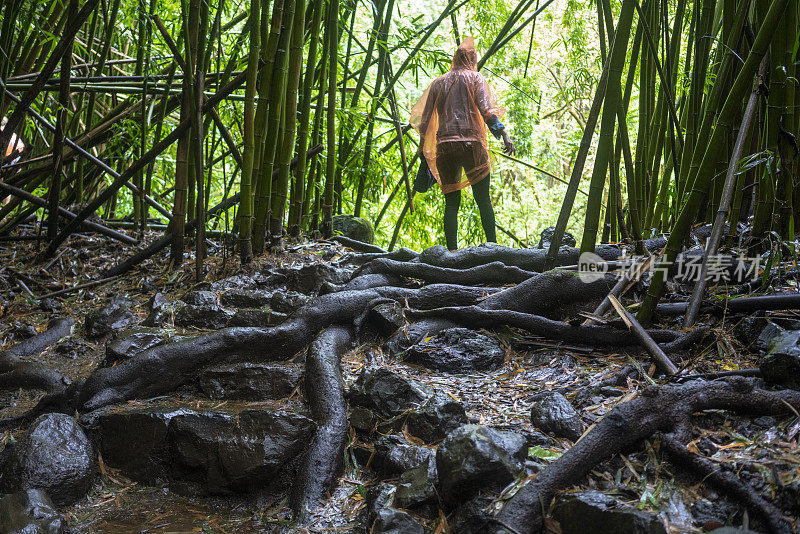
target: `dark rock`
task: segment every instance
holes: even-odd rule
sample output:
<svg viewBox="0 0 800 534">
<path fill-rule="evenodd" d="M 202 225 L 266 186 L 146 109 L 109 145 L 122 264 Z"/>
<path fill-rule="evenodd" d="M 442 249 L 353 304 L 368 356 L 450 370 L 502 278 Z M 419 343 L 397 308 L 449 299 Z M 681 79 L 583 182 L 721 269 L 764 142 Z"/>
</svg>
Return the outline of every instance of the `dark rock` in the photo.
<svg viewBox="0 0 800 534">
<path fill-rule="evenodd" d="M 394 435 L 387 435 L 382 437 L 375 442 L 375 455 L 373 463 L 377 469 L 388 475 L 396 475 L 419 466 L 427 466 L 434 463 L 434 451 L 425 447 L 412 445 L 400 436 Z"/>
<path fill-rule="evenodd" d="M 220 303 L 224 306 L 242 308 L 262 308 L 269 305 L 272 297 L 274 293 L 263 290 L 232 289 L 225 292 L 220 295 Z"/>
<path fill-rule="evenodd" d="M 367 489 L 367 505 L 366 510 L 367 514 L 367 523 L 370 527 L 377 517 L 380 511 L 385 508 L 389 508 L 393 505 L 396 488 L 393 484 L 381 482 Z"/>
<path fill-rule="evenodd" d="M 39 308 L 44 311 L 49 312 L 54 312 L 60 310 L 62 307 L 61 303 L 55 299 L 51 298 L 44 298 L 39 301 Z"/>
<path fill-rule="evenodd" d="M 57 511 L 51 500 L 44 491 L 36 489 L 29 489 L 2 496 L 0 500 L 0 532 L 7 534 L 61 534 L 65 528 L 63 519 Z"/>
<path fill-rule="evenodd" d="M 432 388 L 383 368 L 372 368 L 364 371 L 356 381 L 350 391 L 351 399 L 353 403 L 373 410 L 385 417 L 392 417 L 420 405 L 435 393 Z"/>
<path fill-rule="evenodd" d="M 213 291 L 219 291 L 231 289 L 252 289 L 257 286 L 257 282 L 251 277 L 240 275 L 236 275 L 211 283 L 210 288 Z"/>
<path fill-rule="evenodd" d="M 545 432 L 551 433 L 559 437 L 565 437 L 573 441 L 577 441 L 583 433 L 583 425 L 579 415 L 566 398 L 560 393 L 553 391 L 544 391 L 533 396 L 533 403 L 531 407 L 531 418 L 533 425 Z"/>
<path fill-rule="evenodd" d="M 402 306 L 396 302 L 391 302 L 378 305 L 371 309 L 368 315 L 367 319 L 370 325 L 382 336 L 388 336 L 394 333 L 405 324 Z"/>
<path fill-rule="evenodd" d="M 101 309 L 88 314 L 85 320 L 85 329 L 87 338 L 97 338 L 112 332 L 134 324 L 135 320 L 134 316 L 123 302 L 116 301 Z"/>
<path fill-rule="evenodd" d="M 424 340 L 408 348 L 405 354 L 404 360 L 413 363 L 418 364 L 431 369 L 454 374 L 493 370 L 498 368 L 504 363 L 505 353 L 498 341 L 493 338 L 470 329 L 462 328 L 450 328 L 439 333 L 435 336 Z"/>
<path fill-rule="evenodd" d="M 195 306 L 212 306 L 217 304 L 217 295 L 211 291 L 202 290 L 198 291 L 190 291 L 180 299 L 187 304 Z"/>
<path fill-rule="evenodd" d="M 185 479 L 200 483 L 207 491 L 216 492 L 230 489 L 239 490 L 250 490 L 259 488 L 276 479 L 279 474 L 307 445 L 314 427 L 313 421 L 305 416 L 285 411 L 248 410 L 235 414 L 208 413 L 180 415 L 172 418 L 169 427 L 170 440 L 176 468 Z"/>
<path fill-rule="evenodd" d="M 272 270 L 265 283 L 270 287 L 282 287 L 308 295 L 316 295 L 324 283 L 343 284 L 350 279 L 351 273 L 324 263 L 317 263 L 298 267 L 286 267 Z"/>
<path fill-rule="evenodd" d="M 352 427 L 358 430 L 366 432 L 372 432 L 376 427 L 379 422 L 379 418 L 372 410 L 359 406 L 351 406 L 348 420 Z"/>
<path fill-rule="evenodd" d="M 268 309 L 260 308 L 255 309 L 241 308 L 236 310 L 234 314 L 228 322 L 228 326 L 242 326 L 246 327 L 255 326 L 270 326 L 279 324 L 283 322 L 288 318 L 288 314 L 273 311 Z"/>
<path fill-rule="evenodd" d="M 774 323 L 770 322 L 762 329 L 755 342 L 752 347 L 755 350 L 764 351 L 768 351 L 773 341 L 782 336 L 786 332 L 783 328 Z"/>
<path fill-rule="evenodd" d="M 437 481 L 429 475 L 428 465 L 422 465 L 406 471 L 401 475 L 397 483 L 394 504 L 399 508 L 405 509 L 424 504 L 437 502 L 437 494 L 434 485 Z"/>
<path fill-rule="evenodd" d="M 758 311 L 745 318 L 734 328 L 734 333 L 741 343 L 748 347 L 754 343 L 760 334 L 767 325 L 768 321 L 764 311 Z"/>
<path fill-rule="evenodd" d="M 427 319 L 410 325 L 397 332 L 388 339 L 384 345 L 384 349 L 393 356 L 403 352 L 413 345 L 421 341 L 425 338 L 434 335 L 443 330 L 454 327 L 455 324 L 444 319 Z"/>
<path fill-rule="evenodd" d="M 553 513 L 554 519 L 560 523 L 562 534 L 584 534 L 587 530 L 587 525 L 591 525 L 591 532 L 599 534 L 666 534 L 663 524 L 657 517 L 625 506 L 617 506 L 617 501 L 595 490 L 591 490 L 558 497 Z"/>
<path fill-rule="evenodd" d="M 452 523 L 452 532 L 456 532 L 460 534 L 482 534 L 489 532 L 489 528 L 493 523 L 490 522 L 492 518 L 490 514 L 486 511 L 493 502 L 492 499 L 484 496 L 478 495 L 459 506 L 455 513 Z"/>
<path fill-rule="evenodd" d="M 499 489 L 510 483 L 523 468 L 528 452 L 527 444 L 524 437 L 516 433 L 499 431 L 480 425 L 464 425 L 450 433 L 440 445 L 437 451 L 436 462 L 442 498 L 452 503 L 458 500 L 466 500 L 484 489 Z"/>
<path fill-rule="evenodd" d="M 392 508 L 384 508 L 379 511 L 370 531 L 370 534 L 424 534 L 425 530 L 422 525 L 406 512 Z"/>
<path fill-rule="evenodd" d="M 221 365 L 204 369 L 199 376 L 198 383 L 204 395 L 212 399 L 241 400 L 257 401 L 288 397 L 300 383 L 302 372 L 301 367 L 297 364 L 285 362 L 271 363 L 251 363 L 243 362 L 227 365 Z"/>
<path fill-rule="evenodd" d="M 234 314 L 216 305 L 206 305 L 202 306 L 190 305 L 185 305 L 179 309 L 175 315 L 175 326 L 192 327 L 201 329 L 214 330 L 225 327 Z"/>
<path fill-rule="evenodd" d="M 126 332 L 120 338 L 106 345 L 106 358 L 102 365 L 109 366 L 114 365 L 115 363 L 129 359 L 146 350 L 165 343 L 168 339 L 163 330 L 159 329 L 144 327 L 139 327 Z"/>
<path fill-rule="evenodd" d="M 165 324 L 171 324 L 176 306 L 168 300 L 163 293 L 157 292 L 149 299 L 148 304 L 149 313 L 147 318 L 142 323 L 142 325 L 152 327 L 161 326 Z"/>
<path fill-rule="evenodd" d="M 461 403 L 440 392 L 436 392 L 418 407 L 409 413 L 406 419 L 408 429 L 410 433 L 426 442 L 431 442 L 442 439 L 451 431 L 466 423 L 467 419 L 466 413 Z"/>
<path fill-rule="evenodd" d="M 38 334 L 38 332 L 34 326 L 18 322 L 15 322 L 12 327 L 12 332 L 15 338 L 22 339 L 28 339 Z"/>
<path fill-rule="evenodd" d="M 76 336 L 71 336 L 58 343 L 53 350 L 57 353 L 67 358 L 74 359 L 86 353 L 91 349 Z"/>
<path fill-rule="evenodd" d="M 540 240 L 537 248 L 549 248 L 553 235 L 555 232 L 555 227 L 551 226 L 543 230 L 540 235 Z M 569 232 L 565 232 L 561 241 L 561 246 L 576 247 L 576 241 L 573 235 Z"/>
<path fill-rule="evenodd" d="M 83 431 L 74 419 L 66 415 L 55 413 L 41 416 L 34 421 L 26 433 L 15 445 L 3 467 L 3 471 L 0 477 L 0 491 L 7 492 L 35 488 L 45 490 L 56 504 L 60 506 L 72 504 L 83 497 L 91 485 L 95 460 L 93 448 Z"/>
<path fill-rule="evenodd" d="M 769 351 L 762 359 L 760 365 L 761 374 L 766 382 L 770 384 L 776 384 L 794 389 L 800 389 L 800 331 L 787 331 L 772 340 Z"/>
<path fill-rule="evenodd" d="M 332 230 L 336 233 L 355 240 L 370 244 L 374 243 L 374 228 L 371 222 L 367 219 L 350 215 L 337 215 L 332 218 Z"/>
<path fill-rule="evenodd" d="M 308 302 L 311 298 L 306 295 L 295 291 L 276 291 L 271 297 L 269 303 L 270 309 L 282 313 L 290 314 Z"/>
</svg>

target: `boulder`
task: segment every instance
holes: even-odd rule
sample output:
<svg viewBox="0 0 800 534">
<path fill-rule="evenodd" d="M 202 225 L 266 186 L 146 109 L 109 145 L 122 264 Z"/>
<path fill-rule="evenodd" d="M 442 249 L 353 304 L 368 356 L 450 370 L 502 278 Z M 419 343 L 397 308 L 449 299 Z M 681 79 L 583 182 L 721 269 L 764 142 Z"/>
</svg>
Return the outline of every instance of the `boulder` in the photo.
<svg viewBox="0 0 800 534">
<path fill-rule="evenodd" d="M 762 359 L 760 363 L 761 374 L 766 382 L 770 384 L 775 384 L 794 389 L 800 389 L 800 331 L 787 331 L 772 340 L 768 353 Z"/>
<path fill-rule="evenodd" d="M 396 484 L 396 490 L 394 502 L 395 506 L 402 509 L 406 509 L 429 503 L 435 503 L 437 500 L 437 494 L 435 489 L 436 479 L 432 477 L 427 465 L 421 465 L 403 472 Z"/>
<path fill-rule="evenodd" d="M 283 322 L 288 318 L 288 314 L 273 311 L 268 309 L 260 308 L 241 308 L 236 310 L 228 323 L 228 326 L 251 327 L 271 326 L 279 324 Z"/>
<path fill-rule="evenodd" d="M 187 305 L 183 306 L 176 312 L 174 321 L 176 326 L 188 327 L 192 327 L 200 329 L 213 330 L 224 328 L 233 316 L 233 312 L 227 310 L 216 305 Z"/>
<path fill-rule="evenodd" d="M 405 325 L 405 321 L 402 306 L 396 302 L 390 302 L 381 304 L 371 309 L 368 314 L 367 319 L 369 325 L 379 334 L 384 337 L 389 336 Z"/>
<path fill-rule="evenodd" d="M 424 385 L 383 368 L 378 367 L 365 370 L 356 381 L 350 391 L 351 400 L 354 404 L 371 409 L 384 417 L 393 417 L 405 411 L 419 406 L 434 394 L 434 390 L 429 386 Z"/>
<path fill-rule="evenodd" d="M 239 400 L 254 401 L 276 399 L 287 397 L 299 386 L 303 372 L 301 367 L 297 364 L 288 362 L 266 363 L 243 363 L 225 364 L 207 368 L 202 371 L 198 379 L 198 384 L 204 395 L 211 399 L 228 400 Z"/>
<path fill-rule="evenodd" d="M 236 414 L 214 413 L 187 414 L 173 417 L 168 428 L 175 467 L 182 479 L 199 483 L 205 489 L 211 492 L 230 490 L 244 491 L 258 489 L 275 480 L 278 476 L 307 446 L 315 425 L 311 419 L 302 415 L 286 411 L 246 410 Z"/>
<path fill-rule="evenodd" d="M 490 514 L 486 510 L 493 504 L 493 499 L 480 495 L 478 495 L 460 505 L 455 512 L 452 522 L 452 532 L 456 532 L 460 534 L 483 534 L 490 531 L 489 529 L 494 523 Z"/>
<path fill-rule="evenodd" d="M 583 433 L 583 424 L 579 415 L 566 398 L 560 393 L 553 391 L 544 391 L 533 396 L 533 403 L 531 407 L 531 421 L 535 427 L 559 437 L 565 437 L 573 441 L 577 441 Z"/>
<path fill-rule="evenodd" d="M 57 511 L 53 503 L 44 491 L 36 489 L 28 489 L 5 495 L 0 498 L 0 532 L 7 534 L 60 534 L 64 532 L 65 524 L 61 516 Z"/>
<path fill-rule="evenodd" d="M 426 442 L 432 442 L 442 439 L 451 431 L 467 423 L 467 416 L 462 404 L 443 393 L 437 391 L 419 406 L 408 414 L 406 420 L 407 426 L 410 433 Z"/>
<path fill-rule="evenodd" d="M 217 296 L 214 292 L 205 290 L 200 290 L 196 291 L 191 291 L 186 294 L 180 299 L 187 304 L 195 306 L 212 306 L 217 304 Z"/>
<path fill-rule="evenodd" d="M 262 308 L 269 305 L 273 294 L 272 292 L 264 290 L 240 289 L 232 289 L 224 292 L 220 296 L 220 302 L 223 306 L 239 308 Z"/>
<path fill-rule="evenodd" d="M 337 215 L 332 218 L 332 228 L 333 232 L 355 240 L 369 244 L 373 244 L 374 240 L 374 228 L 371 222 L 367 219 L 350 215 Z"/>
<path fill-rule="evenodd" d="M 595 490 L 589 490 L 581 492 L 565 495 L 558 498 L 553 512 L 553 517 L 560 525 L 562 534 L 582 534 L 587 532 L 587 525 L 592 525 L 591 532 L 598 534 L 667 534 L 660 520 L 655 516 L 626 506 L 618 505 L 617 501 Z"/>
<path fill-rule="evenodd" d="M 540 240 L 537 248 L 549 248 L 553 235 L 555 232 L 555 227 L 551 226 L 543 230 L 540 235 Z M 569 232 L 565 232 L 561 241 L 561 246 L 576 247 L 576 241 L 573 235 Z"/>
<path fill-rule="evenodd" d="M 783 335 L 786 331 L 777 324 L 771 322 L 766 324 L 764 328 L 760 332 L 752 346 L 753 350 L 768 351 L 774 341 Z"/>
<path fill-rule="evenodd" d="M 505 352 L 496 339 L 473 330 L 458 327 L 447 329 L 430 338 L 426 338 L 406 350 L 404 360 L 408 362 L 418 364 L 430 369 L 453 374 L 494 370 L 502 366 L 505 358 Z"/>
<path fill-rule="evenodd" d="M 387 435 L 378 439 L 375 443 L 375 453 L 373 464 L 378 470 L 388 475 L 396 475 L 419 466 L 427 466 L 434 463 L 434 451 L 425 447 L 412 445 L 399 435 Z"/>
<path fill-rule="evenodd" d="M 146 350 L 165 343 L 169 338 L 162 329 L 151 328 L 147 327 L 138 327 L 125 332 L 116 340 L 109 343 L 106 347 L 106 356 L 103 366 L 111 366 L 118 362 L 125 361 Z"/>
<path fill-rule="evenodd" d="M 90 313 L 86 316 L 85 323 L 85 333 L 88 338 L 98 338 L 117 330 L 127 327 L 135 323 L 135 316 L 129 311 L 128 307 L 124 301 L 115 301 L 100 309 Z"/>
<path fill-rule="evenodd" d="M 56 505 L 61 506 L 70 505 L 82 498 L 90 488 L 92 482 L 95 459 L 93 447 L 81 428 L 73 418 L 63 414 L 55 413 L 40 416 L 31 425 L 28 430 L 14 446 L 0 476 L 0 491 L 7 492 L 36 488 L 46 491 Z"/>
<path fill-rule="evenodd" d="M 523 436 L 512 432 L 500 431 L 481 425 L 463 425 L 449 434 L 439 446 L 436 456 L 436 462 L 442 499 L 452 503 L 469 499 L 483 489 L 500 489 L 510 483 L 518 473 L 522 471 L 528 452 L 526 440 Z"/>
</svg>

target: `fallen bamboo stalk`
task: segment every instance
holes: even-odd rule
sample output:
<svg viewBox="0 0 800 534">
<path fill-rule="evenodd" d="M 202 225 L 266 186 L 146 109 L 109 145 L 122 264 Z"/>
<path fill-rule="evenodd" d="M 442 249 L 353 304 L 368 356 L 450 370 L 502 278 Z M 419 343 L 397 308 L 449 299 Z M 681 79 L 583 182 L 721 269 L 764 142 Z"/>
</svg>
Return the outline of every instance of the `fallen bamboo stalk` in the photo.
<svg viewBox="0 0 800 534">
<path fill-rule="evenodd" d="M 66 294 L 83 289 L 86 289 L 102 285 L 113 280 L 117 278 L 117 276 L 112 276 L 101 279 L 89 282 L 66 288 L 49 293 L 38 298 L 41 299 L 50 298 Z"/>
<path fill-rule="evenodd" d="M 622 276 L 608 295 L 618 299 L 634 285 L 644 271 L 650 268 L 657 256 L 653 254 L 642 262 L 636 264 L 629 270 L 624 270 Z M 601 317 L 612 305 L 610 300 L 607 296 L 597 307 L 592 313 L 593 316 Z M 590 326 L 599 323 L 596 319 L 589 317 L 584 322 L 584 326 Z"/>
<path fill-rule="evenodd" d="M 636 319 L 633 315 L 628 312 L 613 295 L 609 295 L 607 298 L 615 309 L 621 319 L 625 322 L 629 329 L 633 331 L 640 340 L 645 348 L 659 367 L 669 375 L 674 375 L 678 373 L 679 369 L 670 359 Z"/>
<path fill-rule="evenodd" d="M 716 314 L 728 312 L 750 312 L 759 311 L 796 310 L 800 309 L 800 292 L 788 292 L 762 296 L 734 298 L 715 303 L 711 303 L 703 310 Z M 686 301 L 677 303 L 661 303 L 656 306 L 655 311 L 658 315 L 665 316 L 679 315 L 685 312 L 689 305 Z"/>
</svg>

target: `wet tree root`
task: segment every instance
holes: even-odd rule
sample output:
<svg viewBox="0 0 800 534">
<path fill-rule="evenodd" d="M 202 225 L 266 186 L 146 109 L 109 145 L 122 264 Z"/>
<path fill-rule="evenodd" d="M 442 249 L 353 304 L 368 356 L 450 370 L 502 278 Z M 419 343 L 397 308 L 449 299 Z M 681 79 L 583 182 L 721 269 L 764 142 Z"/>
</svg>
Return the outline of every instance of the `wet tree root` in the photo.
<svg viewBox="0 0 800 534">
<path fill-rule="evenodd" d="M 334 487 L 343 467 L 343 456 L 347 441 L 348 422 L 347 417 L 347 405 L 344 395 L 344 387 L 340 367 L 340 357 L 351 345 L 353 337 L 349 329 L 337 326 L 325 329 L 311 345 L 306 356 L 305 393 L 313 416 L 318 426 L 310 445 L 303 456 L 301 466 L 292 488 L 290 503 L 295 518 L 303 522 L 325 497 L 326 493 Z"/>
<path fill-rule="evenodd" d="M 367 243 L 343 236 L 332 236 L 330 241 L 340 244 L 357 252 L 366 253 L 388 254 L 388 251 L 378 246 Z"/>
<path fill-rule="evenodd" d="M 720 409 L 753 415 L 782 415 L 800 409 L 800 392 L 791 390 L 771 391 L 754 388 L 752 381 L 737 377 L 724 380 L 709 382 L 699 381 L 683 385 L 670 385 L 645 389 L 640 397 L 617 406 L 567 452 L 552 463 L 531 482 L 519 490 L 505 505 L 496 518 L 502 522 L 494 532 L 500 534 L 513 530 L 523 533 L 541 532 L 543 521 L 543 510 L 547 509 L 556 492 L 578 482 L 598 464 L 660 432 L 665 433 L 667 450 L 675 453 L 677 458 L 708 474 L 709 465 L 688 456 L 681 449 L 689 434 L 691 414 L 703 410 Z M 724 480 L 724 474 L 708 479 L 721 484 L 720 489 L 731 491 L 735 496 L 743 499 L 753 512 L 764 517 L 776 532 L 787 532 L 788 526 L 774 507 L 765 507 L 763 500 L 740 484 L 734 486 Z M 511 529 L 504 528 L 502 524 L 508 525 Z"/>
<path fill-rule="evenodd" d="M 440 267 L 418 262 L 404 262 L 383 258 L 378 258 L 366 264 L 356 272 L 356 276 L 364 274 L 390 274 L 423 280 L 432 283 L 452 283 L 466 285 L 479 285 L 496 284 L 500 285 L 520 283 L 530 278 L 536 274 L 513 266 L 508 266 L 501 262 L 494 262 L 465 269 L 456 269 Z"/>
<path fill-rule="evenodd" d="M 62 389 L 69 384 L 69 380 L 60 373 L 37 362 L 29 361 L 21 361 L 20 358 L 37 355 L 49 347 L 72 333 L 75 321 L 70 318 L 52 320 L 47 330 L 17 344 L 4 353 L 0 355 L 0 390 L 7 389 L 40 389 L 49 393 Z"/>
</svg>

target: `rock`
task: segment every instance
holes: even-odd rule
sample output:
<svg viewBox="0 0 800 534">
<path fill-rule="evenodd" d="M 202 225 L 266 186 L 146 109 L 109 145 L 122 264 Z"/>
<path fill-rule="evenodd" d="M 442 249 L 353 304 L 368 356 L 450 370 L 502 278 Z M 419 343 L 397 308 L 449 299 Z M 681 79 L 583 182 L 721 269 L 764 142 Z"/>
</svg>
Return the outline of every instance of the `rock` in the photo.
<svg viewBox="0 0 800 534">
<path fill-rule="evenodd" d="M 41 416 L 34 421 L 24 435 L 14 446 L 0 476 L 0 491 L 7 492 L 35 488 L 45 490 L 56 505 L 63 506 L 72 504 L 82 498 L 91 486 L 95 461 L 94 451 L 84 432 L 73 418 L 63 414 L 54 413 Z"/>
<path fill-rule="evenodd" d="M 118 339 L 109 343 L 106 347 L 106 356 L 103 366 L 111 366 L 118 362 L 129 359 L 146 350 L 162 344 L 166 342 L 168 338 L 161 329 L 150 328 L 146 327 L 139 327 L 126 332 Z"/>
<path fill-rule="evenodd" d="M 734 329 L 734 333 L 741 343 L 749 348 L 756 340 L 768 323 L 765 312 L 763 311 L 758 311 L 741 320 Z"/>
<path fill-rule="evenodd" d="M 413 468 L 435 464 L 433 451 L 425 447 L 412 445 L 400 436 L 394 435 L 387 435 L 382 437 L 375 442 L 375 456 L 372 464 L 383 473 L 389 475 L 396 475 Z"/>
<path fill-rule="evenodd" d="M 7 534 L 61 534 L 65 527 L 63 519 L 57 511 L 51 500 L 44 491 L 36 489 L 29 489 L 2 496 L 0 500 L 0 532 Z"/>
<path fill-rule="evenodd" d="M 198 379 L 198 384 L 203 394 L 211 399 L 228 400 L 243 400 L 252 401 L 276 399 L 287 397 L 300 385 L 302 374 L 302 368 L 297 364 L 287 362 L 269 363 L 243 363 L 227 364 L 207 368 L 202 371 Z"/>
<path fill-rule="evenodd" d="M 12 329 L 15 338 L 22 339 L 28 339 L 37 335 L 39 333 L 34 326 L 18 322 L 14 322 Z"/>
<path fill-rule="evenodd" d="M 482 425 L 463 425 L 449 434 L 439 446 L 436 456 L 436 462 L 442 498 L 452 503 L 458 500 L 467 500 L 483 489 L 500 489 L 510 483 L 523 468 L 528 452 L 527 444 L 524 437 L 516 433 L 495 430 Z"/>
<path fill-rule="evenodd" d="M 742 507 L 733 504 L 723 499 L 713 499 L 713 501 L 703 498 L 693 503 L 690 508 L 696 526 L 706 531 L 712 530 L 716 528 L 722 527 L 730 522 L 740 520 Z"/>
<path fill-rule="evenodd" d="M 405 325 L 405 321 L 402 306 L 396 302 L 379 304 L 370 310 L 367 318 L 368 322 L 380 335 L 385 337 L 389 336 Z"/>
<path fill-rule="evenodd" d="M 767 383 L 779 385 L 797 390 L 800 389 L 800 331 L 787 331 L 772 340 L 769 351 L 762 359 L 760 363 L 761 374 Z"/>
<path fill-rule="evenodd" d="M 367 521 L 367 525 L 370 527 L 377 517 L 380 511 L 385 508 L 389 508 L 393 505 L 396 488 L 393 484 L 382 482 L 369 487 L 367 491 L 367 505 L 366 509 Z"/>
<path fill-rule="evenodd" d="M 466 413 L 461 403 L 440 392 L 436 393 L 407 415 L 406 422 L 410 433 L 426 442 L 432 442 L 442 439 L 451 431 L 466 423 L 467 419 Z"/>
<path fill-rule="evenodd" d="M 405 354 L 404 360 L 413 363 L 421 365 L 427 368 L 453 374 L 493 370 L 502 366 L 505 358 L 505 352 L 496 339 L 467 328 L 451 328 L 443 331 L 431 338 L 427 338 L 408 348 Z"/>
<path fill-rule="evenodd" d="M 390 354 L 394 356 L 405 351 L 410 347 L 428 337 L 448 328 L 452 328 L 456 324 L 444 319 L 427 319 L 407 326 L 390 337 L 384 345 L 384 349 Z"/>
<path fill-rule="evenodd" d="M 378 512 L 377 517 L 370 530 L 370 534 L 425 534 L 425 530 L 423 526 L 410 515 L 406 512 L 392 508 L 384 508 Z"/>
<path fill-rule="evenodd" d="M 285 411 L 246 410 L 236 414 L 209 413 L 180 415 L 172 418 L 169 427 L 171 446 L 176 469 L 185 479 L 199 483 L 210 492 L 258 489 L 275 480 L 285 467 L 305 449 L 314 427 L 314 422 L 305 416 Z"/>
<path fill-rule="evenodd" d="M 664 527 L 657 517 L 625 506 L 617 506 L 617 501 L 595 490 L 579 492 L 558 497 L 553 513 L 553 518 L 560 523 L 561 534 L 582 534 L 587 532 L 587 525 L 592 525 L 591 532 L 599 534 L 666 534 Z"/>
<path fill-rule="evenodd" d="M 217 304 L 217 295 L 211 291 L 202 290 L 198 291 L 193 291 L 189 292 L 180 299 L 187 304 L 195 306 L 212 306 Z"/>
<path fill-rule="evenodd" d="M 224 306 L 240 308 L 262 308 L 269 305 L 272 297 L 274 293 L 264 290 L 231 289 L 225 292 L 220 295 L 220 303 Z"/>
<path fill-rule="evenodd" d="M 291 314 L 310 300 L 310 297 L 296 291 L 277 291 L 272 296 L 269 302 L 270 309 L 274 310 L 281 313 Z"/>
<path fill-rule="evenodd" d="M 555 227 L 551 226 L 543 230 L 540 235 L 540 240 L 537 248 L 549 248 L 553 235 L 555 232 Z M 565 232 L 561 241 L 561 246 L 576 247 L 576 241 L 573 235 L 569 232 Z"/>
<path fill-rule="evenodd" d="M 533 425 L 544 431 L 560 437 L 565 437 L 573 441 L 577 441 L 583 433 L 583 425 L 579 415 L 566 398 L 560 393 L 553 391 L 544 391 L 533 396 L 533 403 L 531 407 L 531 418 Z"/>
<path fill-rule="evenodd" d="M 371 222 L 367 219 L 350 215 L 337 215 L 332 218 L 332 228 L 335 233 L 343 235 L 346 237 L 369 244 L 373 244 L 374 240 L 374 228 Z"/>
<path fill-rule="evenodd" d="M 764 351 L 768 351 L 772 343 L 772 342 L 784 334 L 786 330 L 774 323 L 770 322 L 763 328 L 753 344 L 752 348 L 755 350 Z"/>
<path fill-rule="evenodd" d="M 398 508 L 405 509 L 428 503 L 435 503 L 437 499 L 437 494 L 434 485 L 436 482 L 435 478 L 431 477 L 427 465 L 420 465 L 420 466 L 410 469 L 402 473 L 397 483 L 394 503 Z"/>
<path fill-rule="evenodd" d="M 175 325 L 179 326 L 210 330 L 216 330 L 225 327 L 234 314 L 216 305 L 204 305 L 200 306 L 187 304 L 179 309 L 175 315 Z"/>
<path fill-rule="evenodd" d="M 394 417 L 402 412 L 419 406 L 435 393 L 433 388 L 424 385 L 383 368 L 372 368 L 364 371 L 355 382 L 350 392 L 351 400 L 354 404 L 374 410 L 383 417 Z"/>
<path fill-rule="evenodd" d="M 148 304 L 149 313 L 147 318 L 142 322 L 142 326 L 153 327 L 161 326 L 165 324 L 171 324 L 176 306 L 168 300 L 163 293 L 157 292 L 149 299 Z"/>
<path fill-rule="evenodd" d="M 120 301 L 116 301 L 99 310 L 90 313 L 86 316 L 85 323 L 85 330 L 87 338 L 98 338 L 112 332 L 134 324 L 135 318 L 124 303 Z"/>
<path fill-rule="evenodd" d="M 63 307 L 60 302 L 52 298 L 44 298 L 39 301 L 39 308 L 44 311 L 49 312 L 54 312 L 59 310 Z"/>
<path fill-rule="evenodd" d="M 288 314 L 273 311 L 268 309 L 259 308 L 255 309 L 241 308 L 236 310 L 234 314 L 228 322 L 228 326 L 238 326 L 242 327 L 261 326 L 270 326 L 279 324 L 283 322 L 288 318 Z"/>
<path fill-rule="evenodd" d="M 456 532 L 460 534 L 483 534 L 489 531 L 491 515 L 486 511 L 493 502 L 492 499 L 484 496 L 478 495 L 459 506 L 454 515 L 452 523 L 452 532 Z"/>
<path fill-rule="evenodd" d="M 379 422 L 379 418 L 372 410 L 359 406 L 350 406 L 349 422 L 352 427 L 363 432 L 372 432 Z"/>
<path fill-rule="evenodd" d="M 256 287 L 257 283 L 253 278 L 241 275 L 234 275 L 234 276 L 213 282 L 210 286 L 210 291 L 220 291 L 230 289 L 252 289 Z"/>
</svg>

